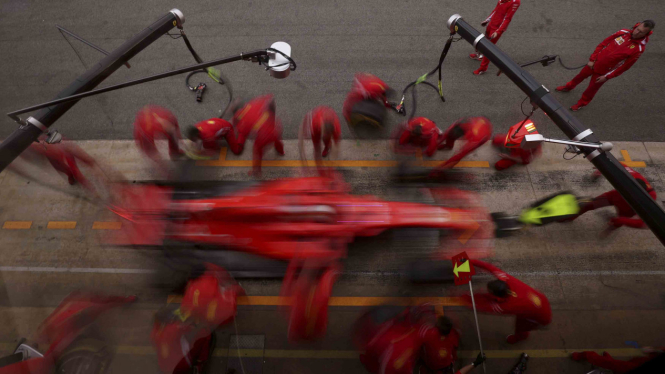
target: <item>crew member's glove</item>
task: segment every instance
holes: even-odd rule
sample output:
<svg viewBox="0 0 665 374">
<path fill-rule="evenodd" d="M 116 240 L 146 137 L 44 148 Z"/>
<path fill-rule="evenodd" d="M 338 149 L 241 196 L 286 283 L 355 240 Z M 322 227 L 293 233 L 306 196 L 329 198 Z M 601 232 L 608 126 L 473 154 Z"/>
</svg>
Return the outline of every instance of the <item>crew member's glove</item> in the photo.
<svg viewBox="0 0 665 374">
<path fill-rule="evenodd" d="M 472 364 L 475 368 L 476 367 L 480 365 L 486 360 L 486 356 L 484 354 L 480 353 L 479 353 L 476 358 Z"/>
<path fill-rule="evenodd" d="M 482 21 L 481 26 L 485 27 L 489 22 L 487 20 L 483 22 Z"/>
</svg>

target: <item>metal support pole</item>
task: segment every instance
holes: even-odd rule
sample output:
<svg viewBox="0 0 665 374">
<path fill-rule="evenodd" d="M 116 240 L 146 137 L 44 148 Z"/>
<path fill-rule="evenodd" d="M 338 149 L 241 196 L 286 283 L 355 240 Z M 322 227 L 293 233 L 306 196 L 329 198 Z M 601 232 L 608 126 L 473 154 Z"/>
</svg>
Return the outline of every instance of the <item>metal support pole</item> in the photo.
<svg viewBox="0 0 665 374">
<path fill-rule="evenodd" d="M 74 95 L 83 92 L 89 91 L 98 85 L 126 62 L 171 29 L 184 23 L 184 15 L 177 9 L 173 9 L 162 17 L 127 41 L 87 71 L 56 96 L 60 98 Z M 0 173 L 7 166 L 57 120 L 76 104 L 76 100 L 63 103 L 44 108 L 24 121 L 14 117 L 22 125 L 0 144 Z"/>
<path fill-rule="evenodd" d="M 484 355 L 481 338 L 479 327 L 475 302 L 471 280 L 469 280 L 470 294 L 471 297 L 474 314 L 477 331 L 479 343 L 480 351 L 481 355 L 484 356 Z M 484 360 L 483 363 L 483 372 L 486 373 L 486 368 Z"/>
<path fill-rule="evenodd" d="M 525 93 L 530 97 L 531 101 L 544 111 L 548 116 L 570 139 L 592 143 L 600 143 L 596 137 L 568 110 L 557 101 L 545 86 L 538 82 L 484 35 L 464 21 L 461 16 L 456 14 L 448 20 L 448 26 L 451 32 L 456 32 L 486 57 L 495 65 Z M 583 148 L 582 151 L 585 155 L 623 197 L 644 221 L 665 246 L 665 213 L 650 196 L 624 168 L 611 153 L 597 149 Z"/>
<path fill-rule="evenodd" d="M 8 113 L 6 114 L 13 119 L 17 115 L 33 111 L 42 108 L 73 101 L 77 101 L 83 98 L 140 84 L 172 76 L 184 73 L 207 68 L 212 66 L 224 64 L 231 62 L 260 57 L 269 55 L 266 50 L 258 50 L 247 53 L 241 53 L 240 55 L 213 60 L 206 62 L 150 76 L 129 81 L 114 85 L 80 93 L 73 95 L 64 97 L 40 104 L 32 106 Z"/>
</svg>

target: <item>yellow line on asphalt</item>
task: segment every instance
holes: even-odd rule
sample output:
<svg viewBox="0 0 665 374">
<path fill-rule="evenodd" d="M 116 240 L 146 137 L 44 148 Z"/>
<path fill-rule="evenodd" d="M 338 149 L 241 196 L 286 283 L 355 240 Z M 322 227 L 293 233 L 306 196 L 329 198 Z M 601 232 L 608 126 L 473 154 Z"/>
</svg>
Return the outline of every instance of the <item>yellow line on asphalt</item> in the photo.
<svg viewBox="0 0 665 374">
<path fill-rule="evenodd" d="M 328 167 L 347 167 L 351 168 L 360 167 L 380 168 L 395 167 L 399 164 L 397 161 L 349 160 L 334 160 L 336 161 L 323 160 L 322 165 Z M 316 165 L 315 160 L 308 160 L 305 162 L 298 160 L 262 160 L 262 167 L 300 167 L 304 166 L 315 167 Z M 253 167 L 253 161 L 249 160 L 227 160 L 221 161 L 208 160 L 204 161 L 200 161 L 196 164 L 203 166 L 234 167 Z M 485 161 L 460 161 L 454 168 L 489 168 L 489 162 Z M 416 162 L 415 165 L 432 167 L 437 166 L 446 161 L 442 160 L 440 161 L 430 161 Z"/>
<path fill-rule="evenodd" d="M 626 166 L 634 168 L 644 168 L 646 167 L 646 163 L 642 161 L 633 161 L 629 155 L 628 151 L 626 150 L 620 150 L 620 152 L 625 161 L 621 162 L 624 166 Z"/>
<path fill-rule="evenodd" d="M 94 230 L 117 230 L 121 229 L 122 225 L 122 222 L 113 222 L 95 221 L 92 226 L 93 231 Z"/>
<path fill-rule="evenodd" d="M 32 221 L 5 221 L 3 225 L 3 229 L 30 229 L 32 224 Z"/>
<path fill-rule="evenodd" d="M 394 167 L 398 165 L 397 161 L 358 160 L 322 160 L 323 166 L 332 167 Z M 224 146 L 220 152 L 220 157 L 216 160 L 209 160 L 197 161 L 197 165 L 202 166 L 233 167 L 253 167 L 253 160 L 226 160 L 227 150 Z M 262 160 L 262 167 L 297 167 L 308 166 L 313 167 L 317 165 L 314 160 L 308 160 L 304 162 L 300 160 Z M 489 162 L 485 161 L 460 161 L 454 168 L 489 168 Z M 431 167 L 439 165 L 446 160 L 429 161 L 423 161 L 421 156 L 415 164 L 419 166 L 427 166 Z"/>
<path fill-rule="evenodd" d="M 74 221 L 49 221 L 47 225 L 47 229 L 75 229 L 78 222 Z"/>
<path fill-rule="evenodd" d="M 329 306 L 352 307 L 359 307 L 385 305 L 405 306 L 412 305 L 418 305 L 426 303 L 430 303 L 436 306 L 460 306 L 464 305 L 461 297 L 331 297 L 329 301 Z M 290 298 L 275 296 L 242 296 L 237 299 L 237 305 L 264 306 L 280 306 L 289 305 Z M 179 295 L 170 295 L 167 299 L 167 303 L 180 303 L 183 298 Z"/>
</svg>

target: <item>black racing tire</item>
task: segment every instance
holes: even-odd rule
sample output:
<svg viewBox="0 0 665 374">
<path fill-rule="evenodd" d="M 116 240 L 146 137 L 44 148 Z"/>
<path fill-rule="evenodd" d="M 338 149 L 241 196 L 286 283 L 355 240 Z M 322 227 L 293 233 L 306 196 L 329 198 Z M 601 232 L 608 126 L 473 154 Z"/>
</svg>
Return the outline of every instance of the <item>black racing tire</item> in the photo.
<svg viewBox="0 0 665 374">
<path fill-rule="evenodd" d="M 62 355 L 56 360 L 56 374 L 68 374 L 72 373 L 81 374 L 104 374 L 108 369 L 112 358 L 112 354 L 106 343 L 98 339 L 92 338 L 83 338 L 77 340 L 68 347 Z"/>
<path fill-rule="evenodd" d="M 385 106 L 376 100 L 363 100 L 354 105 L 351 111 L 349 125 L 354 128 L 365 127 L 372 127 L 380 129 L 384 128 L 384 123 L 387 113 Z"/>
</svg>

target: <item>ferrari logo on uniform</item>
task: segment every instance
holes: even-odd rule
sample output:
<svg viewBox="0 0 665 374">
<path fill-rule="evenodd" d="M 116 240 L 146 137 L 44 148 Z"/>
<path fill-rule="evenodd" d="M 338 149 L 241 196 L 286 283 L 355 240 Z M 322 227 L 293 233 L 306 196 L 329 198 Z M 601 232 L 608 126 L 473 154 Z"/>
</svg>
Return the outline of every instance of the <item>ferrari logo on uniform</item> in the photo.
<svg viewBox="0 0 665 374">
<path fill-rule="evenodd" d="M 634 49 L 635 47 L 635 45 L 631 45 L 630 48 L 630 49 Z"/>
<path fill-rule="evenodd" d="M 446 357 L 447 355 L 447 350 L 445 349 L 441 349 L 439 352 L 439 356 L 442 357 Z"/>
</svg>

